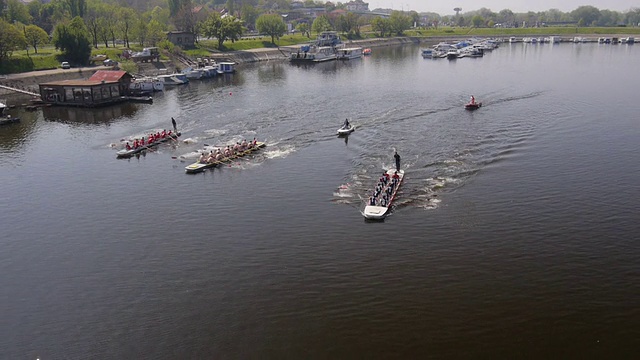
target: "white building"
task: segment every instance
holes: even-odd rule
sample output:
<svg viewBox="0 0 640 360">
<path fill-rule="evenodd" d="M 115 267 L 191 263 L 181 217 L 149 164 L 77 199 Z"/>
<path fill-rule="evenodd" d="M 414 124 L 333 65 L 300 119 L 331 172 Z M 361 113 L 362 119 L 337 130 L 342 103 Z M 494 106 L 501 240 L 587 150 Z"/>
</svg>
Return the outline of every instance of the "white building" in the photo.
<svg viewBox="0 0 640 360">
<path fill-rule="evenodd" d="M 368 9 L 369 4 L 364 2 L 361 0 L 353 0 L 345 4 L 348 11 L 357 12 L 369 12 L 369 7 Z"/>
</svg>

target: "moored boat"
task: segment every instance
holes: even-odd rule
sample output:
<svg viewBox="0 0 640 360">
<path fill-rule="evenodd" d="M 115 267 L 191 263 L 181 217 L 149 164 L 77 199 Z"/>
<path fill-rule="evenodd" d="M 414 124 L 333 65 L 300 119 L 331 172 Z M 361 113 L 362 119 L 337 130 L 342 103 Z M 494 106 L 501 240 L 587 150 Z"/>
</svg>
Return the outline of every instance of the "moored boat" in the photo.
<svg viewBox="0 0 640 360">
<path fill-rule="evenodd" d="M 13 123 L 21 121 L 20 120 L 20 118 L 16 117 L 12 117 L 12 116 L 5 113 L 5 112 L 8 108 L 9 107 L 2 102 L 0 102 L 0 125 L 4 125 Z"/>
<path fill-rule="evenodd" d="M 338 50 L 337 57 L 338 60 L 345 60 L 358 59 L 362 57 L 363 55 L 362 48 L 358 47 L 354 47 L 356 48 L 341 48 Z"/>
<path fill-rule="evenodd" d="M 169 141 L 176 140 L 182 134 L 179 132 L 177 133 L 173 133 L 163 138 L 157 140 L 149 144 L 139 146 L 135 148 L 127 149 L 123 149 L 117 152 L 117 158 L 128 158 L 133 156 L 138 153 L 156 146 L 162 143 Z"/>
<path fill-rule="evenodd" d="M 252 147 L 238 153 L 222 159 L 216 161 L 204 163 L 198 161 L 185 167 L 185 172 L 189 174 L 193 174 L 204 171 L 204 170 L 218 166 L 218 165 L 226 163 L 238 158 L 245 156 L 265 147 L 267 145 L 263 142 L 257 142 L 255 146 Z"/>
<path fill-rule="evenodd" d="M 373 220 L 382 220 L 387 216 L 388 212 L 392 205 L 398 190 L 402 182 L 404 175 L 404 170 L 388 169 L 386 173 L 390 179 L 384 184 L 379 183 L 382 187 L 377 196 L 373 196 L 369 203 L 364 208 L 363 214 L 366 219 Z M 383 200 L 384 194 L 388 194 L 390 191 L 390 195 L 387 195 L 387 201 Z M 397 175 L 397 180 L 393 180 Z"/>
<path fill-rule="evenodd" d="M 187 84 L 189 81 L 185 74 L 182 74 L 176 73 L 174 74 L 160 75 L 156 77 L 166 86 L 175 85 Z"/>
<path fill-rule="evenodd" d="M 219 62 L 217 70 L 218 74 L 224 74 L 235 73 L 235 67 L 234 69 L 235 63 L 233 62 Z"/>
</svg>

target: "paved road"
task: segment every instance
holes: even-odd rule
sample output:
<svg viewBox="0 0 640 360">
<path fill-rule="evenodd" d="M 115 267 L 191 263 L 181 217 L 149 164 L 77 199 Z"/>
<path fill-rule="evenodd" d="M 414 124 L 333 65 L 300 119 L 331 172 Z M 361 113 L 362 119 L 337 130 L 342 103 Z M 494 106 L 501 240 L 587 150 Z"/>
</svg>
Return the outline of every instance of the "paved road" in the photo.
<svg viewBox="0 0 640 360">
<path fill-rule="evenodd" d="M 99 70 L 109 70 L 113 67 L 105 66 L 89 66 L 87 67 L 79 67 L 68 69 L 63 69 L 59 68 L 55 69 L 34 71 L 21 73 L 12 74 L 4 75 L 0 76 L 0 80 L 20 80 L 32 77 L 46 76 L 53 75 L 68 73 L 76 73 L 89 71 L 93 72 Z"/>
</svg>

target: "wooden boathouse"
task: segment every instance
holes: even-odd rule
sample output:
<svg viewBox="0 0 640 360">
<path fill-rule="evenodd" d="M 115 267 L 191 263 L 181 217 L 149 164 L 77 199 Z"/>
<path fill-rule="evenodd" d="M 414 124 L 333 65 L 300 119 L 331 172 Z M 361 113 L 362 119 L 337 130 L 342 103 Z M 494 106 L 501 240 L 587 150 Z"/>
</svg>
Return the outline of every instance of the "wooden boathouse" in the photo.
<svg viewBox="0 0 640 360">
<path fill-rule="evenodd" d="M 128 100 L 129 86 L 132 80 L 132 76 L 125 71 L 103 70 L 97 70 L 88 80 L 68 80 L 48 82 L 39 84 L 40 95 L 43 102 L 51 104 L 69 106 L 94 107 L 108 105 Z"/>
</svg>

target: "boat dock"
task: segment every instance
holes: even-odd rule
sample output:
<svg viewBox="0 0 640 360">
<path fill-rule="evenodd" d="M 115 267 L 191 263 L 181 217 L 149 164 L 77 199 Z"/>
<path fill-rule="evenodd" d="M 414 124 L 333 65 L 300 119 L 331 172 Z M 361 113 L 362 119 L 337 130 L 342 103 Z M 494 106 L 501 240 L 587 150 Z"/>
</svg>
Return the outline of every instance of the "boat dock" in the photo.
<svg viewBox="0 0 640 360">
<path fill-rule="evenodd" d="M 10 91 L 16 92 L 27 95 L 38 97 L 40 97 L 40 94 L 36 93 L 26 90 L 16 88 L 4 85 L 0 85 L 0 88 Z"/>
</svg>

